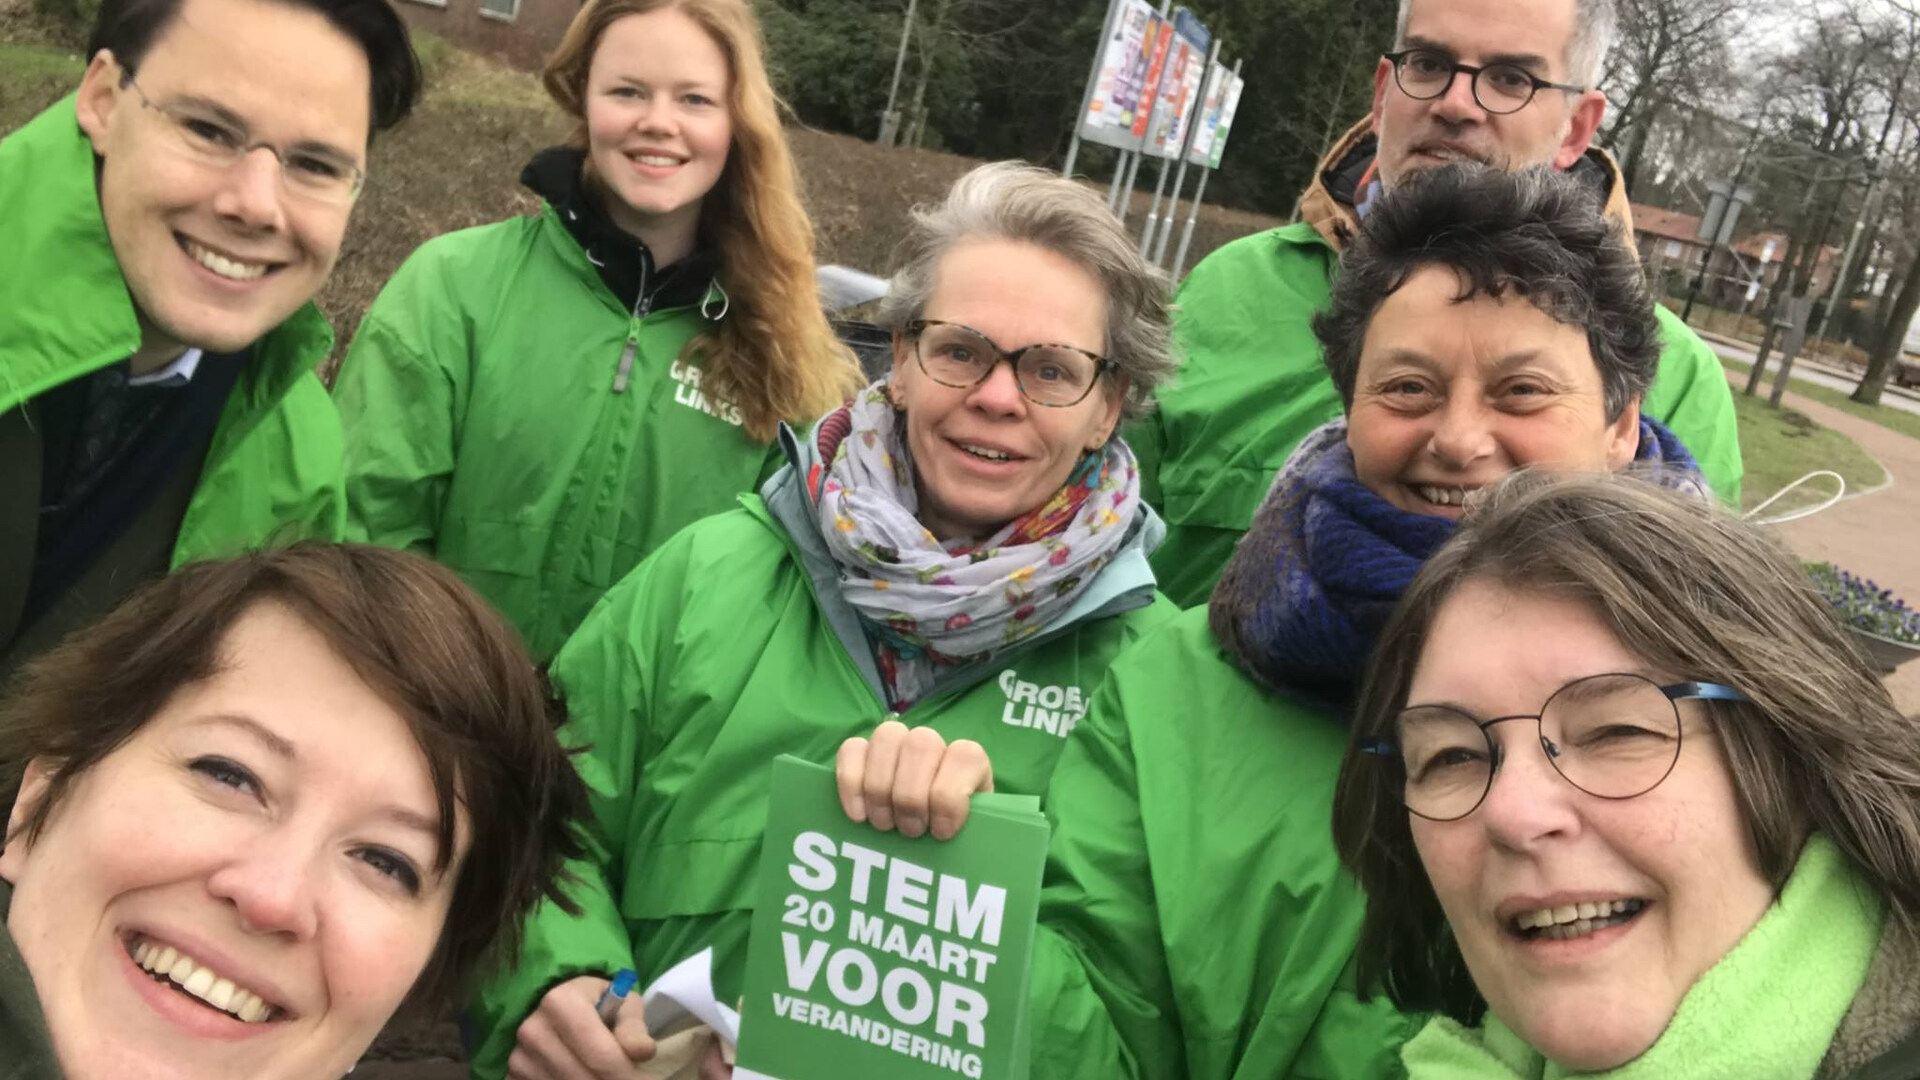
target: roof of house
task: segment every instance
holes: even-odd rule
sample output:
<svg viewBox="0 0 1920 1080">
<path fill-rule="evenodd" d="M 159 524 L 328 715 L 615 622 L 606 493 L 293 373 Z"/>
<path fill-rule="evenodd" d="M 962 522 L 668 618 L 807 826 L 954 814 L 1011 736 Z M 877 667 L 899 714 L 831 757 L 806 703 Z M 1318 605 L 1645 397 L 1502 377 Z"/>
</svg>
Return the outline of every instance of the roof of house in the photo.
<svg viewBox="0 0 1920 1080">
<path fill-rule="evenodd" d="M 1701 222 L 1699 217 L 1645 204 L 1632 203 L 1631 210 L 1635 232 L 1704 246 L 1705 242 L 1698 237 Z"/>
<path fill-rule="evenodd" d="M 1784 260 L 1789 239 L 1783 234 L 1771 231 L 1753 234 L 1733 244 L 1733 249 L 1746 258 L 1759 259 L 1769 243 L 1773 244 L 1773 249 L 1768 258 L 1769 263 L 1778 263 Z"/>
</svg>

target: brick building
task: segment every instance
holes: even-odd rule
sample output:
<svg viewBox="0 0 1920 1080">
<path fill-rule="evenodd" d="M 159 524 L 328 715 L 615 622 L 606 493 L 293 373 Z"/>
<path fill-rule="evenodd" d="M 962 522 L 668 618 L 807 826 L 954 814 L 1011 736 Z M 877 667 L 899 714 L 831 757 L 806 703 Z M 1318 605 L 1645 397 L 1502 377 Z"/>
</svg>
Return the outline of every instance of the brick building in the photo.
<svg viewBox="0 0 1920 1080">
<path fill-rule="evenodd" d="M 395 5 L 412 28 L 431 32 L 464 49 L 492 56 L 522 69 L 537 71 L 549 53 L 556 47 L 580 5 L 580 0 L 394 0 Z"/>
</svg>

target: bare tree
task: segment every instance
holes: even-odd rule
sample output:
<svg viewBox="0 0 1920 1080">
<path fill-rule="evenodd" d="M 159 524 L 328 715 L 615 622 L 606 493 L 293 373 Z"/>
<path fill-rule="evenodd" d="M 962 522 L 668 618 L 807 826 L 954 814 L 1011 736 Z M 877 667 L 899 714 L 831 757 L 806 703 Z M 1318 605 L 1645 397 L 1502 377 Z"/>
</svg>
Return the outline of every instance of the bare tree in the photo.
<svg viewBox="0 0 1920 1080">
<path fill-rule="evenodd" d="M 1746 0 L 1620 0 L 1620 34 L 1602 82 L 1611 100 L 1611 125 L 1602 143 L 1620 157 L 1627 191 L 1634 192 L 1645 162 L 1648 141 L 1671 104 L 1700 105 L 1732 82 L 1728 45 L 1745 29 L 1753 6 Z"/>
<path fill-rule="evenodd" d="M 1886 160 L 1885 147 L 1888 135 L 1898 123 L 1903 136 L 1909 124 L 1914 124 L 1920 112 L 1916 107 L 1915 81 L 1920 81 L 1920 10 L 1898 0 L 1889 0 L 1882 26 L 1884 81 L 1881 87 L 1887 113 L 1880 141 L 1881 159 Z M 1891 371 L 1901 352 L 1907 330 L 1920 306 L 1920 232 L 1909 227 L 1904 237 L 1917 253 L 1904 273 L 1904 279 L 1890 310 L 1883 307 L 1884 315 L 1865 374 L 1850 396 L 1863 404 L 1878 404 Z M 1912 170 L 1895 167 L 1890 178 L 1904 179 L 1909 209 L 1914 201 Z"/>
</svg>

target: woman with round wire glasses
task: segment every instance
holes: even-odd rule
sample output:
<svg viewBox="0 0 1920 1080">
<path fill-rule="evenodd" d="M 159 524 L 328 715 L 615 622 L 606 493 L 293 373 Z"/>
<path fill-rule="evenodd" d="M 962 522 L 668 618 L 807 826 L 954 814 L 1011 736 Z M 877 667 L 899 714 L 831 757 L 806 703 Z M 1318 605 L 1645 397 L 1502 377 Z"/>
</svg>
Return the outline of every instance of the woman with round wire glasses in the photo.
<svg viewBox="0 0 1920 1080">
<path fill-rule="evenodd" d="M 512 1033 L 511 1076 L 564 1076 L 651 1053 L 653 1044 L 597 1023 L 591 1013 L 604 976 L 631 966 L 644 983 L 710 946 L 718 996 L 730 1002 L 741 994 L 771 759 L 785 752 L 828 763 L 844 740 L 880 729 L 917 741 L 936 733 L 993 765 L 995 784 L 1011 792 L 1040 793 L 1099 680 L 1120 648 L 1173 611 L 1156 593 L 1146 556 L 1164 528 L 1140 500 L 1133 453 L 1113 434 L 1121 417 L 1141 413 L 1171 366 L 1166 280 L 1143 260 L 1096 192 L 1038 169 L 1009 163 L 980 167 L 959 180 L 941 205 L 917 212 L 885 312 L 895 334 L 892 372 L 806 433 L 781 431 L 789 464 L 741 508 L 686 528 L 614 588 L 559 653 L 551 671 L 571 714 L 566 740 L 592 748 L 576 759 L 595 796 L 594 863 L 581 867 L 584 919 L 546 909 L 528 929 L 532 963 L 487 992 L 479 1010 L 490 1030 Z M 884 821 L 913 835 L 954 828 L 904 804 Z"/>
<path fill-rule="evenodd" d="M 1524 476 L 1493 490 L 1417 576 L 1379 639 L 1335 797 L 1335 842 L 1369 896 L 1356 970 L 1362 992 L 1382 991 L 1401 1009 L 1439 1013 L 1402 1051 L 1411 1079 L 1589 1076 L 1683 1080 L 1717 1077 L 1904 1077 L 1920 1075 L 1920 938 L 1920 740 L 1850 644 L 1791 556 L 1730 515 L 1629 479 Z"/>
</svg>

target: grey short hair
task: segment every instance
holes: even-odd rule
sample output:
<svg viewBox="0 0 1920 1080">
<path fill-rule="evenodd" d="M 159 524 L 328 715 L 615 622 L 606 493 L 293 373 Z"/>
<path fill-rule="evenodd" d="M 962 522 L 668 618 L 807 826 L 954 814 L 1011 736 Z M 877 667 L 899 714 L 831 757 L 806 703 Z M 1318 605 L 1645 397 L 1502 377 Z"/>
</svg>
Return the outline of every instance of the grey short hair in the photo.
<svg viewBox="0 0 1920 1080">
<path fill-rule="evenodd" d="M 1564 57 L 1567 67 L 1565 80 L 1591 89 L 1597 86 L 1603 74 L 1605 60 L 1617 37 L 1618 29 L 1618 13 L 1615 0 L 1575 0 L 1575 25 Z M 1399 0 L 1394 42 L 1396 50 L 1404 46 L 1412 0 Z"/>
<path fill-rule="evenodd" d="M 1128 381 L 1122 416 L 1131 420 L 1151 410 L 1154 392 L 1177 368 L 1172 346 L 1168 278 L 1139 254 L 1135 243 L 1098 194 L 1082 184 L 1015 160 L 976 167 L 956 181 L 941 204 L 915 207 L 907 234 L 895 251 L 895 272 L 879 318 L 896 333 L 922 315 L 932 293 L 935 272 L 941 259 L 956 246 L 971 240 L 995 239 L 1036 245 L 1066 258 L 1101 281 L 1108 305 L 1104 350 Z"/>
<path fill-rule="evenodd" d="M 1341 262 L 1328 309 L 1313 320 L 1325 363 L 1346 407 L 1352 407 L 1365 334 L 1380 305 L 1417 271 L 1430 266 L 1450 267 L 1460 279 L 1459 300 L 1516 293 L 1562 324 L 1583 330 L 1601 378 L 1607 420 L 1616 420 L 1629 402 L 1643 395 L 1657 371 L 1662 350 L 1661 329 L 1639 263 L 1619 225 L 1605 218 L 1599 198 L 1583 181 L 1543 166 L 1509 173 L 1474 163 L 1417 171 L 1378 200 Z"/>
</svg>

